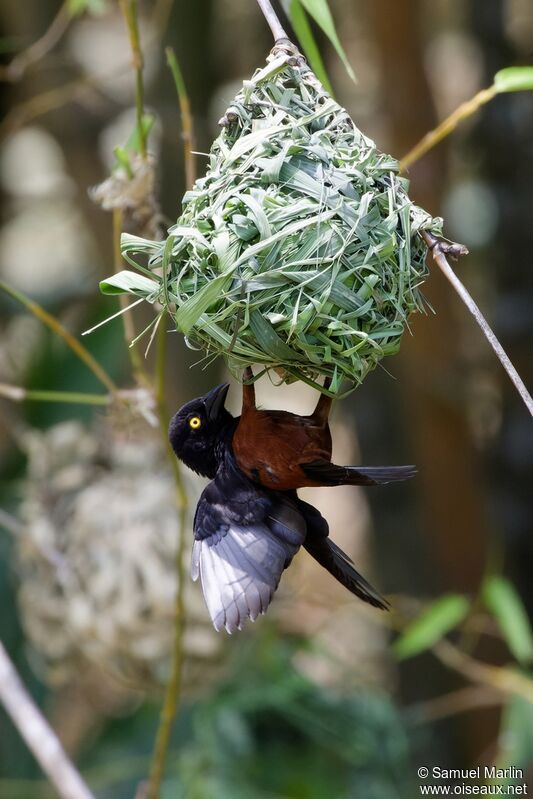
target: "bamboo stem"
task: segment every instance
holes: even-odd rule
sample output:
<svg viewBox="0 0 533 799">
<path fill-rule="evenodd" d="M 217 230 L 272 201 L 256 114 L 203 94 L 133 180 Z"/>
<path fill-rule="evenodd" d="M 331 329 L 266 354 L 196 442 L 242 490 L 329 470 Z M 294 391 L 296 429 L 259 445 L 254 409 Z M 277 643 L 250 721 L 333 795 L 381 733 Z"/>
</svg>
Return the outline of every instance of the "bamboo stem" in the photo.
<svg viewBox="0 0 533 799">
<path fill-rule="evenodd" d="M 59 795 L 63 799 L 94 799 L 93 795 L 66 754 L 58 738 L 27 691 L 5 649 L 0 641 L 0 700 L 19 732 Z"/>
<path fill-rule="evenodd" d="M 132 54 L 132 63 L 135 71 L 136 81 L 135 95 L 136 103 L 137 127 L 139 139 L 139 148 L 141 157 L 145 159 L 147 155 L 147 149 L 146 132 L 144 126 L 144 91 L 143 70 L 144 64 L 140 41 L 138 22 L 138 4 L 137 0 L 119 0 L 120 7 L 127 26 Z"/>
<path fill-rule="evenodd" d="M 30 66 L 43 58 L 58 42 L 67 30 L 72 20 L 72 16 L 69 12 L 69 0 L 64 0 L 58 12 L 43 35 L 24 50 L 15 56 L 9 64 L 0 68 L 0 80 L 12 82 L 19 81 Z"/>
<path fill-rule="evenodd" d="M 59 402 L 66 403 L 97 405 L 108 405 L 111 401 L 111 396 L 104 394 L 93 394 L 78 392 L 47 390 L 34 390 L 8 384 L 0 383 L 0 397 L 16 402 L 31 401 Z"/>
<path fill-rule="evenodd" d="M 508 695 L 518 695 L 529 702 L 533 702 L 533 680 L 524 674 L 505 666 L 494 666 L 477 660 L 463 652 L 446 639 L 442 639 L 431 648 L 433 652 L 441 662 L 448 667 L 461 674 L 472 682 L 489 686 Z"/>
<path fill-rule="evenodd" d="M 111 394 L 117 394 L 117 387 L 111 378 L 90 353 L 62 324 L 59 320 L 47 312 L 44 308 L 21 292 L 0 280 L 0 290 L 7 294 L 20 303 L 66 343 L 69 348 L 81 359 Z"/>
<path fill-rule="evenodd" d="M 184 596 L 185 578 L 184 559 L 186 540 L 185 534 L 187 521 L 188 499 L 180 467 L 170 445 L 167 433 L 169 416 L 165 400 L 166 331 L 164 325 L 160 325 L 157 335 L 156 386 L 156 395 L 160 427 L 166 451 L 172 467 L 175 485 L 176 504 L 179 514 L 179 527 L 176 556 L 175 634 L 174 640 L 172 670 L 161 711 L 159 725 L 155 742 L 147 792 L 148 799 L 159 799 L 162 780 L 174 721 L 181 697 L 183 662 L 183 640 L 186 621 Z"/>
<path fill-rule="evenodd" d="M 460 245 L 449 245 L 437 238 L 427 231 L 422 231 L 422 235 L 427 243 L 435 262 L 453 287 L 481 329 L 530 413 L 533 417 L 533 400 L 521 378 L 502 346 L 475 302 L 465 287 L 452 269 L 446 257 L 446 253 L 454 255 L 461 254 Z"/>
<path fill-rule="evenodd" d="M 124 295 L 120 295 L 119 300 L 122 316 L 125 342 L 127 347 L 131 365 L 134 376 L 138 384 L 148 384 L 149 380 L 144 367 L 137 345 L 135 344 L 136 334 L 130 308 L 138 303 L 130 303 Z M 123 211 L 119 208 L 115 208 L 112 215 L 113 223 L 113 241 L 114 267 L 115 273 L 119 272 L 123 266 L 123 262 L 121 250 L 121 235 L 123 227 Z M 92 331 L 85 331 L 86 334 Z"/>
<path fill-rule="evenodd" d="M 281 39 L 288 39 L 287 34 L 282 26 L 280 21 L 269 0 L 256 0 L 272 32 L 275 42 Z"/>
<path fill-rule="evenodd" d="M 165 399 L 166 333 L 164 325 L 160 323 L 157 332 L 157 349 L 155 379 L 155 391 L 160 427 L 163 436 L 165 449 L 170 462 L 174 478 L 179 524 L 176 561 L 175 632 L 171 673 L 161 711 L 158 730 L 154 747 L 147 791 L 148 799 L 158 799 L 160 792 L 171 736 L 173 724 L 180 703 L 182 684 L 183 658 L 183 643 L 186 621 L 184 594 L 186 576 L 184 566 L 188 504 L 188 498 L 180 466 L 169 442 L 167 433 L 169 421 L 169 415 Z M 177 60 L 172 47 L 167 47 L 166 52 L 167 62 L 174 79 L 181 113 L 182 133 L 184 145 L 185 180 L 187 188 L 191 188 L 195 178 L 195 165 L 192 152 L 194 137 L 194 128 L 186 86 Z"/>
<path fill-rule="evenodd" d="M 186 87 L 180 67 L 172 47 L 167 47 L 165 51 L 168 65 L 172 73 L 174 80 L 180 108 L 183 146 L 184 150 L 185 180 L 187 190 L 192 188 L 196 177 L 195 160 L 192 152 L 195 148 L 194 137 L 194 131 L 190 104 Z"/>
<path fill-rule="evenodd" d="M 460 122 L 472 115 L 482 106 L 488 102 L 496 96 L 497 92 L 495 85 L 478 92 L 474 97 L 463 103 L 435 128 L 427 133 L 400 161 L 400 172 L 404 171 L 447 136 L 455 129 Z"/>
</svg>

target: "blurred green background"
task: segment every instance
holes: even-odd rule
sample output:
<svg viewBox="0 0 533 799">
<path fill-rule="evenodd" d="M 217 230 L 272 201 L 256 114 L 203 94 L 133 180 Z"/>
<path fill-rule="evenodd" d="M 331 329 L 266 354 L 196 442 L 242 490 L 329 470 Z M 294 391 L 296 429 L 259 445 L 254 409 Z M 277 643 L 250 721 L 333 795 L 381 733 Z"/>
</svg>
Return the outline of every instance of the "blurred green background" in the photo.
<svg viewBox="0 0 533 799">
<path fill-rule="evenodd" d="M 475 324 L 434 269 L 424 291 L 436 314 L 414 318 L 399 353 L 336 408 L 334 433 L 343 462 L 416 463 L 420 472 L 413 483 L 362 492 L 352 488 L 309 493 L 329 517 L 333 535 L 394 602 L 388 619 L 341 592 L 299 555 L 267 617 L 233 638 L 212 634 L 199 595 L 185 586 L 188 615 L 182 704 L 171 745 L 163 797 L 387 799 L 418 796 L 418 766 L 460 768 L 495 764 L 533 770 L 533 646 L 528 618 L 533 608 L 533 431 L 532 422 Z M 24 679 L 99 798 L 131 797 L 147 774 L 171 646 L 177 513 L 172 503 L 169 469 L 157 435 L 138 415 L 139 397 L 133 408 L 0 399 L 0 636 Z M 114 169 L 114 148 L 125 144 L 135 124 L 134 83 L 128 37 L 117 3 L 2 0 L 1 31 L 0 279 L 39 302 L 77 336 L 119 309 L 119 302 L 99 296 L 98 281 L 113 272 L 113 219 L 88 196 Z M 321 29 L 311 23 L 337 98 L 379 147 L 400 158 L 435 124 L 486 85 L 503 66 L 533 63 L 533 6 L 530 0 L 371 0 L 330 0 L 337 30 L 359 81 L 354 84 Z M 526 384 L 533 387 L 533 93 L 500 95 L 409 170 L 412 198 L 433 214 L 444 216 L 446 233 L 471 249 L 457 270 L 487 315 Z M 147 109 L 157 117 L 150 139 L 163 227 L 176 220 L 185 186 L 181 118 L 163 47 L 173 45 L 187 85 L 198 153 L 207 153 L 219 119 L 243 81 L 264 62 L 272 41 L 254 0 L 160 0 L 140 4 Z M 32 390 L 101 392 L 99 382 L 62 342 L 19 304 L 0 292 L 0 383 Z M 0 798 L 22 799 L 52 795 L 14 727 L 0 709 Z M 174 333 L 168 336 L 165 392 L 170 410 L 221 380 L 222 364 L 193 367 L 199 357 Z M 121 321 L 117 319 L 82 340 L 121 388 L 134 385 Z M 297 388 L 275 390 L 265 380 L 258 386 L 263 402 L 305 410 L 314 400 Z M 150 308 L 138 307 L 132 315 L 137 333 L 152 320 Z M 139 233 L 140 221 L 125 209 L 122 227 Z M 200 484 L 187 482 L 192 504 Z M 403 641 L 393 650 L 394 637 L 407 626 Z M 145 362 L 153 370 L 154 347 Z"/>
</svg>

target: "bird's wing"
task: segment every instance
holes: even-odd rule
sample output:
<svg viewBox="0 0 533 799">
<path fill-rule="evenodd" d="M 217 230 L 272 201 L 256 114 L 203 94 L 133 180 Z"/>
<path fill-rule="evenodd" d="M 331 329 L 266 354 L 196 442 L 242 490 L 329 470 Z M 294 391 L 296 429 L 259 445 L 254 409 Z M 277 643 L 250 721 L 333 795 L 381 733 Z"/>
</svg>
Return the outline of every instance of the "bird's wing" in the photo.
<svg viewBox="0 0 533 799">
<path fill-rule="evenodd" d="M 200 577 L 207 607 L 215 629 L 220 630 L 224 626 L 229 634 L 240 628 L 247 618 L 254 620 L 268 608 L 283 572 L 304 540 L 306 528 L 305 522 L 292 503 L 280 496 L 276 503 L 254 502 L 254 493 L 248 503 L 237 502 L 219 490 L 216 479 L 205 490 L 198 505 L 195 521 L 191 574 L 194 581 Z"/>
</svg>

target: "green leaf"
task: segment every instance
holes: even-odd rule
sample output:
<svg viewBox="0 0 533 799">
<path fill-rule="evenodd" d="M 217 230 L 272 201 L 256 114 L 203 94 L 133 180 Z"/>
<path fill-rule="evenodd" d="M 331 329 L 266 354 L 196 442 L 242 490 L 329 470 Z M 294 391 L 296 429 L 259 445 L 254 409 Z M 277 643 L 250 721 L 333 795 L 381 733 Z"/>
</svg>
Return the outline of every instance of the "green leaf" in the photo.
<svg viewBox="0 0 533 799">
<path fill-rule="evenodd" d="M 505 769 L 512 766 L 516 768 L 526 768 L 531 761 L 531 752 L 533 752 L 533 703 L 529 702 L 522 696 L 510 696 L 503 710 L 498 739 L 496 767 Z"/>
<path fill-rule="evenodd" d="M 282 359 L 290 361 L 298 358 L 297 354 L 279 337 L 271 323 L 258 311 L 254 310 L 250 315 L 250 326 L 261 346 L 275 359 Z"/>
<path fill-rule="evenodd" d="M 189 333 L 202 314 L 221 297 L 222 293 L 226 290 L 233 280 L 233 275 L 220 275 L 207 283 L 188 300 L 179 307 L 175 315 L 176 324 L 179 330 L 186 335 Z"/>
<path fill-rule="evenodd" d="M 100 282 L 100 290 L 104 295 L 132 294 L 146 298 L 151 297 L 155 297 L 159 290 L 159 283 L 144 276 L 127 270 L 122 271 Z"/>
<path fill-rule="evenodd" d="M 355 82 L 356 80 L 355 75 L 336 32 L 335 24 L 332 17 L 327 0 L 298 0 L 323 31 L 326 35 L 334 47 L 342 61 L 350 78 Z"/>
<path fill-rule="evenodd" d="M 327 91 L 333 96 L 333 90 L 320 52 L 307 17 L 300 0 L 284 0 L 283 6 L 289 18 L 294 31 L 308 61 L 315 74 Z"/>
<path fill-rule="evenodd" d="M 469 605 L 467 598 L 457 594 L 449 594 L 435 601 L 414 621 L 410 624 L 394 644 L 394 651 L 398 658 L 402 659 L 411 657 L 429 648 L 460 623 L 468 613 Z"/>
<path fill-rule="evenodd" d="M 482 590 L 483 601 L 487 607 L 496 618 L 509 649 L 520 664 L 527 664 L 533 661 L 533 635 L 530 623 L 520 597 L 509 580 L 500 576 L 492 576 L 485 580 Z"/>
<path fill-rule="evenodd" d="M 130 153 L 140 153 L 140 137 L 137 124 L 129 136 L 125 146 L 121 147 L 117 146 L 114 150 L 116 161 L 113 167 L 114 170 L 121 166 L 126 172 L 129 178 L 133 178 L 133 171 L 130 159 Z M 155 122 L 155 116 L 152 114 L 144 114 L 142 121 L 142 126 L 144 133 L 144 139 L 146 142 Z"/>
<path fill-rule="evenodd" d="M 139 153 L 141 148 L 139 131 L 136 125 L 126 144 L 127 149 L 134 152 Z M 144 134 L 144 139 L 146 142 L 155 122 L 155 116 L 152 114 L 144 114 L 142 118 L 142 127 Z"/>
<path fill-rule="evenodd" d="M 103 14 L 106 10 L 106 0 L 68 0 L 68 11 L 71 16 L 79 16 L 86 12 L 87 12 L 95 16 Z"/>
<path fill-rule="evenodd" d="M 494 80 L 494 85 L 498 93 L 520 91 L 533 90 L 533 66 L 525 66 L 521 67 L 511 67 L 503 69 L 496 73 Z"/>
<path fill-rule="evenodd" d="M 128 151 L 125 147 L 116 146 L 114 149 L 114 154 L 116 159 L 116 163 L 113 168 L 121 167 L 126 173 L 131 180 L 133 177 L 133 172 Z"/>
</svg>

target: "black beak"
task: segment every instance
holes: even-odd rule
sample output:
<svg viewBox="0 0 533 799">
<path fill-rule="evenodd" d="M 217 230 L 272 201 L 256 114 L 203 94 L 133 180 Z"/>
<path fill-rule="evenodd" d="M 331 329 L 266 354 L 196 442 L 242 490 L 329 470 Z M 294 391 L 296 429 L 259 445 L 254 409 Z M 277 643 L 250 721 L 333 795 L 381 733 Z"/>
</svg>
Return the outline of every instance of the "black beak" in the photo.
<svg viewBox="0 0 533 799">
<path fill-rule="evenodd" d="M 218 385 L 207 394 L 205 396 L 203 401 L 207 416 L 211 420 L 216 420 L 221 410 L 224 406 L 225 401 L 229 388 L 229 383 Z"/>
</svg>

